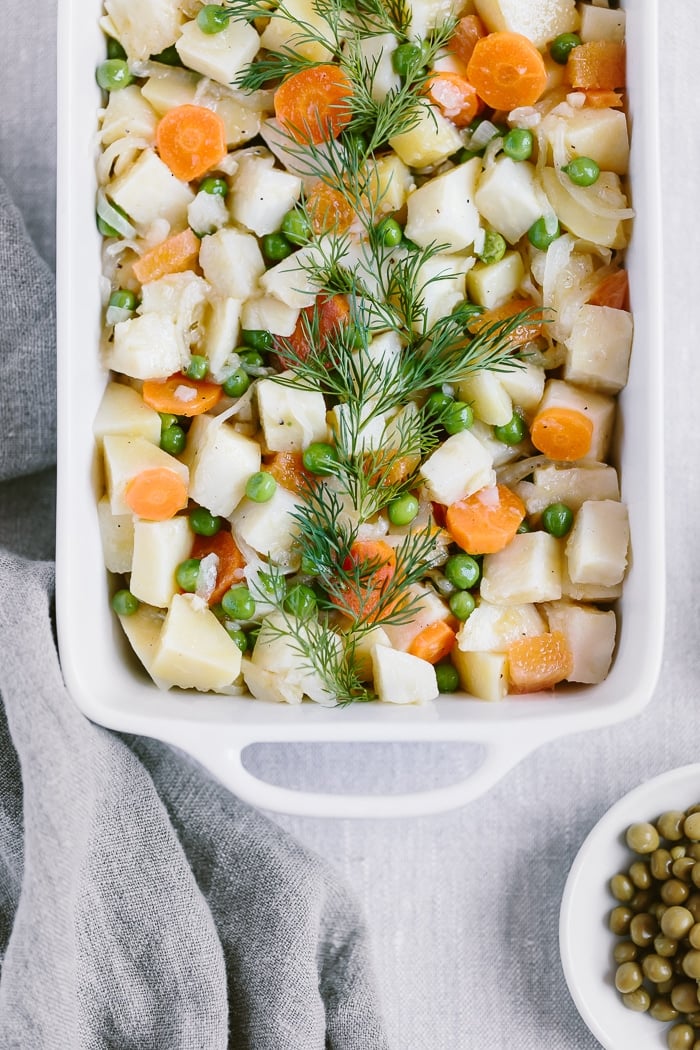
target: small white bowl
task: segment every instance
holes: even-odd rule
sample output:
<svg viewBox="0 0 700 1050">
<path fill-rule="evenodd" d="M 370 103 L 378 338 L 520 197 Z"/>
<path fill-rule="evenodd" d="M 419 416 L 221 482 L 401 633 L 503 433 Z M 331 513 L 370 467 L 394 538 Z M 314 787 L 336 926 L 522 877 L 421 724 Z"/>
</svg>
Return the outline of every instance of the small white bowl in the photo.
<svg viewBox="0 0 700 1050">
<path fill-rule="evenodd" d="M 637 787 L 610 808 L 589 834 L 580 849 L 569 874 L 563 895 L 560 917 L 560 949 L 563 968 L 570 992 L 583 1019 L 605 1050 L 662 1050 L 667 1047 L 666 1035 L 670 1025 L 625 1008 L 614 986 L 614 964 L 611 952 L 617 938 L 608 929 L 608 916 L 615 903 L 609 889 L 610 877 L 630 866 L 632 855 L 625 842 L 625 833 L 629 825 L 638 821 L 655 820 L 662 812 L 672 809 L 684 810 L 700 801 L 700 764 L 692 764 L 667 772 Z"/>
</svg>

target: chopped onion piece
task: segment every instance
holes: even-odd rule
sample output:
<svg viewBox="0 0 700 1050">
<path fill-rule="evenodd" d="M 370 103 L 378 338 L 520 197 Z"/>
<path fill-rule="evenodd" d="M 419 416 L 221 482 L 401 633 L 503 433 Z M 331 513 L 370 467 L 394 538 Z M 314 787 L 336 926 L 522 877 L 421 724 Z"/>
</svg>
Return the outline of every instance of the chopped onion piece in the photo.
<svg viewBox="0 0 700 1050">
<path fill-rule="evenodd" d="M 106 321 L 107 325 L 113 326 L 121 322 L 131 319 L 134 313 L 130 309 L 122 307 L 108 306 L 106 313 Z"/>
<path fill-rule="evenodd" d="M 98 188 L 97 195 L 96 208 L 98 216 L 121 236 L 127 238 L 135 237 L 136 229 L 108 200 L 103 190 Z"/>
<path fill-rule="evenodd" d="M 201 559 L 197 580 L 195 594 L 204 601 L 208 602 L 216 586 L 217 581 L 219 560 L 217 554 L 212 552 Z"/>
</svg>

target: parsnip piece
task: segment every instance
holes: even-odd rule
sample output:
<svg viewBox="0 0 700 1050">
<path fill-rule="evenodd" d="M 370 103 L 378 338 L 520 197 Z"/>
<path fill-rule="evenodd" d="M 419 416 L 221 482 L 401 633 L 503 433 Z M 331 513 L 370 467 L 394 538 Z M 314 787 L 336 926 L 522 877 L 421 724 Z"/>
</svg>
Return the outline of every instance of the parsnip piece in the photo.
<svg viewBox="0 0 700 1050">
<path fill-rule="evenodd" d="M 618 476 L 615 468 L 606 464 L 592 462 L 582 466 L 562 466 L 554 465 L 536 468 L 533 472 L 533 483 L 523 482 L 516 486 L 516 491 L 525 504 L 528 515 L 540 514 L 550 503 L 563 502 L 575 513 L 586 500 L 619 500 L 620 496 Z"/>
<path fill-rule="evenodd" d="M 284 51 L 290 49 L 313 61 L 324 63 L 332 57 L 333 39 L 329 25 L 317 10 L 312 0 L 285 0 L 284 15 L 273 15 L 270 20 L 261 37 L 260 43 L 263 48 L 274 51 Z M 303 30 L 302 25 L 310 26 L 315 36 L 328 41 L 328 48 L 316 40 L 303 40 L 309 34 Z"/>
<path fill-rule="evenodd" d="M 499 605 L 534 603 L 556 600 L 561 597 L 561 567 L 562 553 L 559 541 L 547 532 L 518 533 L 503 551 L 484 556 L 481 594 L 484 600 Z"/>
<path fill-rule="evenodd" d="M 579 310 L 570 337 L 566 340 L 567 354 L 563 375 L 566 380 L 610 394 L 618 393 L 627 383 L 633 332 L 632 316 L 629 312 L 604 306 L 585 305 Z"/>
<path fill-rule="evenodd" d="M 544 608 L 551 631 L 558 630 L 564 634 L 574 660 L 572 672 L 567 676 L 567 681 L 588 684 L 598 684 L 606 678 L 610 668 L 616 638 L 616 617 L 612 610 L 607 611 L 562 600 L 546 604 Z"/>
<path fill-rule="evenodd" d="M 610 586 L 620 583 L 624 576 L 627 564 L 627 553 L 629 542 L 629 524 L 626 504 L 615 501 L 584 501 L 578 512 L 566 543 L 566 557 L 569 576 L 574 583 Z"/>
<path fill-rule="evenodd" d="M 105 435 L 139 436 L 159 446 L 161 434 L 161 419 L 157 412 L 145 404 L 139 392 L 133 388 L 117 382 L 110 382 L 107 386 L 93 423 L 93 433 L 99 446 Z"/>
<path fill-rule="evenodd" d="M 624 10 L 615 10 L 604 7 L 592 6 L 588 4 L 581 4 L 581 22 L 579 35 L 583 43 L 599 40 L 603 40 L 615 42 L 623 42 L 625 37 L 626 21 L 626 14 Z"/>
<path fill-rule="evenodd" d="M 611 397 L 575 386 L 563 380 L 551 379 L 546 382 L 543 398 L 538 408 L 538 412 L 551 407 L 561 407 L 570 408 L 580 412 L 590 419 L 593 425 L 592 443 L 587 458 L 600 462 L 604 461 L 608 451 L 615 415 L 615 402 Z"/>
<path fill-rule="evenodd" d="M 136 138 L 140 138 L 152 143 L 154 139 L 157 121 L 157 116 L 137 85 L 132 84 L 118 91 L 111 92 L 101 123 L 100 140 L 104 147 L 127 135 Z"/>
<path fill-rule="evenodd" d="M 476 699 L 493 702 L 498 702 L 506 697 L 508 690 L 508 665 L 506 653 L 471 651 L 465 652 L 455 649 L 452 654 L 452 661 L 458 672 L 462 689 Z"/>
<path fill-rule="evenodd" d="M 522 638 L 539 635 L 545 630 L 545 621 L 534 604 L 528 603 L 505 606 L 493 604 L 482 598 L 470 617 L 462 625 L 457 636 L 457 648 L 464 652 L 505 652 L 512 643 Z"/>
<path fill-rule="evenodd" d="M 280 614 L 272 614 L 264 619 L 251 659 L 254 666 L 272 673 L 279 679 L 284 679 L 288 687 L 292 685 L 298 687 L 302 694 L 319 703 L 329 706 L 335 705 L 336 699 L 314 667 L 301 656 L 296 642 L 289 635 L 289 629 L 285 620 Z M 309 648 L 313 650 L 313 636 L 301 623 L 297 628 L 299 635 L 306 643 Z M 343 644 L 338 636 L 337 643 L 338 649 Z"/>
<path fill-rule="evenodd" d="M 513 31 L 528 37 L 539 49 L 562 33 L 576 31 L 579 24 L 579 17 L 574 0 L 538 0 L 537 4 L 525 0 L 475 0 L 476 9 L 489 31 Z"/>
<path fill-rule="evenodd" d="M 299 316 L 299 309 L 290 306 L 271 296 L 262 296 L 257 298 L 249 299 L 244 303 L 241 316 L 241 327 L 248 330 L 267 330 L 273 334 L 288 337 L 293 333 Z"/>
<path fill-rule="evenodd" d="M 491 456 L 481 443 L 467 429 L 448 438 L 421 466 L 420 473 L 424 480 L 429 498 L 444 505 L 448 505 L 471 494 L 484 486 L 494 484 L 495 480 Z"/>
<path fill-rule="evenodd" d="M 543 214 L 541 194 L 536 181 L 534 165 L 527 161 L 516 162 L 507 156 L 502 156 L 481 174 L 478 180 L 474 199 L 479 212 L 493 228 L 502 234 L 509 243 L 515 244 Z"/>
<path fill-rule="evenodd" d="M 109 499 L 104 495 L 97 504 L 99 526 L 105 566 L 109 572 L 124 574 L 131 571 L 133 551 L 134 519 L 132 513 L 116 515 L 112 513 Z"/>
<path fill-rule="evenodd" d="M 476 263 L 467 275 L 467 291 L 472 301 L 488 309 L 493 309 L 503 304 L 513 297 L 520 287 L 525 275 L 521 257 L 518 251 L 508 251 L 499 262 L 488 264 Z"/>
<path fill-rule="evenodd" d="M 513 415 L 513 403 L 502 382 L 503 373 L 497 373 L 486 369 L 482 369 L 458 383 L 456 389 L 459 399 L 471 404 L 477 418 L 490 425 L 501 426 L 509 422 Z"/>
<path fill-rule="evenodd" d="M 298 534 L 298 527 L 292 516 L 302 505 L 291 492 L 278 486 L 270 500 L 265 503 L 256 503 L 246 498 L 238 506 L 230 518 L 235 538 L 239 536 L 244 543 L 281 566 L 290 566 L 298 564 L 298 555 L 293 548 Z"/>
<path fill-rule="evenodd" d="M 595 214 L 592 208 L 586 207 L 573 197 L 562 184 L 552 168 L 544 168 L 541 177 L 546 194 L 562 225 L 574 235 L 582 239 L 604 247 L 621 248 L 626 246 L 626 239 L 622 222 L 617 219 Z M 611 172 L 602 171 L 597 181 L 593 186 L 585 188 L 577 187 L 584 195 L 590 196 L 592 201 L 604 195 L 608 198 L 608 203 L 617 208 L 627 208 L 627 202 L 621 190 L 618 176 Z"/>
<path fill-rule="evenodd" d="M 181 34 L 175 45 L 184 65 L 211 79 L 227 86 L 233 82 L 241 69 L 252 61 L 260 46 L 260 39 L 253 25 L 243 19 L 230 18 L 224 29 L 214 34 L 207 34 L 201 31 L 195 19 L 183 25 Z"/>
<path fill-rule="evenodd" d="M 182 21 L 181 6 L 180 0 L 153 0 L 146 6 L 139 0 L 106 0 L 104 6 L 119 39 L 127 53 L 129 60 L 143 60 L 154 54 L 158 54 L 174 43 L 178 35 Z"/>
<path fill-rule="evenodd" d="M 572 156 L 588 156 L 595 160 L 603 171 L 609 171 L 624 176 L 628 170 L 630 149 L 627 119 L 623 111 L 606 108 L 597 109 L 584 107 L 574 112 L 573 116 L 567 119 L 564 126 L 564 143 Z M 610 12 L 616 16 L 621 12 Z"/>
<path fill-rule="evenodd" d="M 194 197 L 194 193 L 187 184 L 177 179 L 152 149 L 143 151 L 133 165 L 123 174 L 114 179 L 106 189 L 107 196 L 124 211 L 142 231 L 158 219 L 165 219 L 173 230 L 184 229 L 187 225 L 187 209 Z"/>
<path fill-rule="evenodd" d="M 204 691 L 220 689 L 232 683 L 240 672 L 242 653 L 213 613 L 196 596 L 175 594 L 164 622 L 152 663 L 152 673 L 172 685 Z"/>
<path fill-rule="evenodd" d="M 193 420 L 188 435 L 187 445 L 183 458 L 190 467 L 190 497 L 216 515 L 228 516 L 243 498 L 247 482 L 251 475 L 260 469 L 261 453 L 258 443 L 239 433 L 230 423 L 220 423 L 213 417 L 201 414 Z"/>
<path fill-rule="evenodd" d="M 181 344 L 176 324 L 171 316 L 152 312 L 115 324 L 113 342 L 106 352 L 106 365 L 113 370 L 136 379 L 147 379 L 166 378 L 178 370 L 182 362 Z"/>
<path fill-rule="evenodd" d="M 437 697 L 438 693 L 437 681 L 434 667 L 426 661 L 407 653 L 398 651 L 379 644 L 373 647 L 372 654 L 374 685 L 380 701 L 399 704 L 416 703 L 425 703 Z"/>
<path fill-rule="evenodd" d="M 446 245 L 448 251 L 459 252 L 473 244 L 480 222 L 479 212 L 474 204 L 476 181 L 481 169 L 481 158 L 475 157 L 443 174 L 429 180 L 408 196 L 407 204 L 407 220 L 405 228 L 405 236 L 424 248 L 430 244 Z"/>
<path fill-rule="evenodd" d="M 261 379 L 256 387 L 258 409 L 266 447 L 268 451 L 301 452 L 313 442 L 327 440 L 326 408 L 323 395 L 319 392 L 295 388 L 271 379 Z M 281 375 L 287 379 L 293 378 L 293 372 L 286 372 Z"/>
<path fill-rule="evenodd" d="M 233 180 L 232 216 L 237 222 L 260 237 L 278 230 L 286 213 L 291 210 L 299 198 L 301 191 L 301 178 L 274 167 L 274 158 L 270 155 L 255 155 L 253 151 L 240 157 L 238 170 Z"/>
<path fill-rule="evenodd" d="M 407 598 L 416 604 L 411 607 L 415 609 L 415 614 L 407 624 L 386 624 L 383 629 L 391 646 L 397 650 L 406 651 L 416 636 L 425 628 L 434 623 L 445 621 L 452 617 L 448 606 L 434 591 L 427 587 L 416 584 L 407 589 Z"/>
<path fill-rule="evenodd" d="M 254 293 L 259 279 L 265 271 L 265 264 L 256 237 L 238 230 L 228 227 L 218 231 L 214 234 L 203 238 L 199 255 L 199 261 L 205 276 L 217 294 L 223 297 L 245 300 Z"/>
<path fill-rule="evenodd" d="M 127 485 L 136 475 L 145 470 L 163 468 L 175 472 L 188 485 L 189 473 L 187 466 L 149 441 L 141 437 L 129 437 L 118 435 L 106 435 L 103 440 L 106 491 L 109 499 L 112 513 L 116 515 L 131 514 L 131 509 L 124 498 Z"/>
<path fill-rule="evenodd" d="M 523 361 L 520 367 L 505 371 L 499 374 L 500 383 L 511 398 L 514 404 L 523 409 L 526 414 L 532 414 L 543 397 L 545 378 L 544 368 L 531 362 Z"/>
<path fill-rule="evenodd" d="M 178 516 L 169 520 L 156 522 L 137 520 L 134 526 L 134 542 L 130 589 L 139 600 L 155 607 L 166 608 L 179 589 L 175 576 L 177 566 L 189 557 L 193 539 L 187 516 Z"/>
<path fill-rule="evenodd" d="M 121 626 L 136 656 L 159 689 L 169 689 L 171 683 L 161 679 L 153 671 L 153 661 L 157 648 L 164 621 L 164 614 L 159 610 L 146 605 L 141 605 L 133 615 L 119 617 Z"/>
<path fill-rule="evenodd" d="M 462 136 L 454 125 L 442 115 L 438 108 L 431 105 L 423 107 L 418 121 L 415 127 L 409 131 L 392 137 L 389 141 L 390 146 L 407 166 L 417 168 L 437 165 L 459 150 L 463 144 Z"/>
</svg>

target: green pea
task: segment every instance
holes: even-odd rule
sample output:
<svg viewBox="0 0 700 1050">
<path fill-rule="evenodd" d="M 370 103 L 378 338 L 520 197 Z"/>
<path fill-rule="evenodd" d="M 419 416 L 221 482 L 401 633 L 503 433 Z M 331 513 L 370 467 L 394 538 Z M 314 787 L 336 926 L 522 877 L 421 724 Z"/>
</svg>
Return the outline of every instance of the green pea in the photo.
<svg viewBox="0 0 700 1050">
<path fill-rule="evenodd" d="M 498 232 L 491 230 L 485 230 L 484 244 L 481 252 L 478 258 L 485 264 L 492 264 L 501 260 L 505 254 L 507 249 L 507 245 L 503 236 Z"/>
<path fill-rule="evenodd" d="M 212 195 L 216 195 L 225 198 L 228 194 L 229 187 L 227 182 L 224 178 L 212 176 L 207 176 L 199 185 L 199 191 Z"/>
<path fill-rule="evenodd" d="M 132 83 L 134 79 L 130 72 L 126 60 L 119 58 L 107 59 L 98 66 L 96 72 L 96 78 L 100 87 L 109 92 L 121 89 Z"/>
<path fill-rule="evenodd" d="M 371 337 L 368 331 L 358 324 L 347 326 L 346 330 L 349 336 L 349 342 L 352 349 L 364 349 L 368 344 Z"/>
<path fill-rule="evenodd" d="M 508 423 L 500 426 L 494 426 L 494 435 L 498 440 L 507 445 L 512 446 L 519 444 L 525 439 L 527 432 L 526 426 L 521 416 L 516 411 Z"/>
<path fill-rule="evenodd" d="M 262 251 L 265 258 L 271 262 L 279 262 L 290 256 L 293 250 L 293 246 L 284 234 L 280 232 L 264 235 L 261 242 Z"/>
<path fill-rule="evenodd" d="M 551 243 L 561 235 L 561 229 L 558 219 L 555 227 L 548 229 L 546 221 L 544 217 L 540 217 L 529 229 L 527 235 L 530 242 L 536 249 L 543 251 L 547 249 Z"/>
<path fill-rule="evenodd" d="M 111 602 L 111 606 L 114 612 L 120 616 L 130 616 L 136 613 L 140 606 L 139 600 L 127 589 L 119 589 L 112 597 Z"/>
<path fill-rule="evenodd" d="M 532 531 L 531 526 L 525 518 L 521 523 L 516 531 L 518 535 L 519 534 L 528 533 Z"/>
<path fill-rule="evenodd" d="M 463 164 L 475 157 L 483 155 L 484 150 L 471 150 L 466 148 L 457 153 L 457 160 L 458 164 Z"/>
<path fill-rule="evenodd" d="M 207 374 L 208 370 L 208 361 L 206 357 L 199 355 L 192 355 L 189 363 L 185 371 L 185 375 L 189 378 L 195 380 L 203 380 Z"/>
<path fill-rule="evenodd" d="M 299 209 L 293 209 L 286 213 L 282 221 L 281 228 L 281 233 L 293 244 L 300 246 L 305 245 L 309 240 L 311 236 L 311 226 L 308 218 L 304 212 Z"/>
<path fill-rule="evenodd" d="M 322 476 L 327 476 L 335 473 L 338 460 L 335 448 L 330 444 L 323 442 L 313 442 L 303 451 L 302 458 L 304 467 L 312 473 Z"/>
<path fill-rule="evenodd" d="M 178 425 L 178 416 L 170 413 L 159 413 L 161 421 L 161 433 L 173 426 Z"/>
<path fill-rule="evenodd" d="M 243 350 L 239 355 L 242 369 L 249 374 L 254 374 L 260 369 L 265 367 L 265 360 L 260 352 L 256 350 Z"/>
<path fill-rule="evenodd" d="M 269 351 L 273 349 L 274 345 L 274 338 L 271 332 L 266 330 L 247 330 L 243 329 L 241 332 L 241 337 L 243 344 L 255 350 L 262 351 Z"/>
<path fill-rule="evenodd" d="M 197 15 L 196 21 L 199 28 L 202 32 L 208 35 L 213 35 L 221 32 L 226 29 L 229 23 L 228 13 L 224 7 L 216 4 L 207 4 L 200 9 Z"/>
<path fill-rule="evenodd" d="M 406 77 L 420 68 L 425 62 L 425 50 L 421 45 L 410 43 L 405 43 L 398 46 L 392 54 L 391 58 L 393 71 L 401 77 Z"/>
<path fill-rule="evenodd" d="M 530 130 L 521 128 L 513 128 L 507 134 L 504 139 L 503 150 L 506 155 L 515 161 L 524 161 L 530 158 L 533 150 L 534 142 L 534 136 Z"/>
<path fill-rule="evenodd" d="M 196 558 L 190 558 L 180 563 L 176 569 L 175 575 L 178 586 L 184 591 L 192 593 L 196 591 L 200 568 L 201 560 Z"/>
<path fill-rule="evenodd" d="M 435 671 L 438 689 L 440 693 L 451 693 L 457 690 L 459 686 L 459 676 L 455 666 L 448 662 L 440 663 L 435 666 Z"/>
<path fill-rule="evenodd" d="M 222 520 L 220 516 L 213 515 L 210 511 L 203 507 L 197 507 L 192 510 L 189 515 L 189 521 L 192 531 L 199 535 L 210 537 L 218 533 L 222 526 Z"/>
<path fill-rule="evenodd" d="M 410 493 L 406 493 L 391 502 L 388 506 L 387 511 L 388 516 L 391 523 L 397 526 L 405 526 L 409 524 L 414 520 L 418 513 L 419 507 L 419 502 L 417 498 Z"/>
<path fill-rule="evenodd" d="M 451 584 L 459 590 L 469 590 L 476 586 L 479 581 L 481 573 L 481 568 L 478 562 L 470 555 L 461 553 L 449 556 L 444 567 L 444 575 Z"/>
<path fill-rule="evenodd" d="M 134 312 L 138 304 L 138 299 L 134 292 L 126 289 L 114 290 L 110 296 L 108 306 L 131 311 Z"/>
<path fill-rule="evenodd" d="M 459 401 L 455 401 L 446 410 L 443 416 L 443 424 L 448 434 L 453 435 L 468 429 L 473 425 L 474 419 L 474 415 L 471 405 L 465 402 Z"/>
<path fill-rule="evenodd" d="M 484 312 L 484 308 L 477 304 L 464 301 L 456 306 L 452 313 L 466 326 L 475 317 L 480 315 Z"/>
<path fill-rule="evenodd" d="M 305 619 L 311 616 L 315 612 L 317 604 L 316 594 L 312 588 L 303 584 L 296 584 L 289 591 L 285 599 L 285 606 L 288 611 L 300 619 Z"/>
<path fill-rule="evenodd" d="M 269 501 L 274 495 L 277 487 L 277 483 L 275 479 L 269 472 L 264 471 L 260 471 L 253 474 L 248 480 L 245 491 L 248 498 L 253 501 L 259 503 L 264 503 Z"/>
<path fill-rule="evenodd" d="M 542 524 L 545 530 L 556 537 L 563 537 L 570 531 L 573 521 L 573 510 L 562 502 L 556 502 L 546 507 L 542 512 Z"/>
<path fill-rule="evenodd" d="M 112 37 L 108 37 L 107 40 L 106 50 L 108 59 L 126 59 L 126 52 L 125 50 L 119 41 Z"/>
<path fill-rule="evenodd" d="M 587 187 L 592 185 L 598 180 L 600 173 L 599 165 L 590 157 L 581 156 L 576 158 L 563 167 L 563 170 L 574 184 L 583 187 Z"/>
<path fill-rule="evenodd" d="M 243 653 L 247 651 L 248 647 L 248 639 L 246 634 L 231 621 L 225 620 L 223 625 L 229 635 L 229 636 Z"/>
<path fill-rule="evenodd" d="M 425 404 L 425 409 L 428 413 L 437 417 L 441 418 L 451 405 L 455 403 L 453 398 L 441 391 L 434 391 L 428 398 Z"/>
<path fill-rule="evenodd" d="M 159 62 L 166 65 L 180 67 L 184 65 L 175 45 L 170 45 L 158 54 L 152 56 L 153 61 Z"/>
<path fill-rule="evenodd" d="M 563 33 L 556 37 L 549 46 L 550 54 L 553 60 L 560 65 L 566 65 L 570 52 L 576 47 L 581 45 L 581 39 L 577 34 L 571 33 Z"/>
<path fill-rule="evenodd" d="M 172 455 L 178 455 L 184 450 L 186 443 L 186 435 L 184 429 L 176 424 L 161 431 L 160 448 L 168 453 Z"/>
<path fill-rule="evenodd" d="M 403 236 L 403 232 L 401 227 L 397 221 L 389 217 L 382 220 L 377 227 L 377 233 L 380 243 L 388 247 L 394 247 L 400 244 Z"/>
<path fill-rule="evenodd" d="M 243 395 L 250 385 L 250 379 L 244 369 L 239 368 L 223 382 L 223 390 L 228 397 L 237 398 Z"/>
<path fill-rule="evenodd" d="M 475 608 L 475 600 L 471 593 L 467 590 L 462 590 L 456 592 L 449 597 L 449 606 L 451 611 L 456 618 L 461 621 L 467 620 Z"/>
<path fill-rule="evenodd" d="M 223 608 L 226 614 L 232 619 L 238 621 L 247 620 L 251 619 L 255 612 L 255 602 L 247 586 L 236 586 L 227 591 L 224 595 L 221 602 Z"/>
</svg>

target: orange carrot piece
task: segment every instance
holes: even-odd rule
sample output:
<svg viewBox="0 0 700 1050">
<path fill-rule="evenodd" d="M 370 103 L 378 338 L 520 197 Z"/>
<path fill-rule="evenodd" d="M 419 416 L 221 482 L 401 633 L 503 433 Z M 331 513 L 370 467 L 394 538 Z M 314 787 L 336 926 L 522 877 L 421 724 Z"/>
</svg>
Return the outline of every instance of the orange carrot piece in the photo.
<svg viewBox="0 0 700 1050">
<path fill-rule="evenodd" d="M 585 105 L 591 108 L 622 108 L 624 103 L 622 93 L 615 91 L 590 89 L 585 92 L 586 97 Z"/>
<path fill-rule="evenodd" d="M 230 587 L 242 580 L 245 563 L 245 559 L 234 540 L 231 533 L 222 529 L 212 536 L 195 535 L 190 557 L 200 559 L 214 552 L 218 558 L 217 576 L 215 588 L 209 598 L 209 605 L 218 604 Z"/>
<path fill-rule="evenodd" d="M 470 332 L 475 335 L 485 328 L 498 322 L 506 323 L 518 314 L 526 310 L 532 311 L 527 321 L 513 329 L 508 336 L 508 341 L 513 348 L 521 346 L 538 338 L 542 335 L 543 318 L 541 311 L 535 311 L 532 299 L 518 298 L 509 301 L 502 305 L 475 316 L 471 319 L 467 327 Z"/>
<path fill-rule="evenodd" d="M 456 73 L 448 72 L 440 72 L 430 76 L 426 82 L 425 92 L 428 96 L 437 106 L 443 115 L 454 123 L 458 127 L 467 127 L 480 110 L 480 100 L 475 88 L 471 85 L 467 79 Z"/>
<path fill-rule="evenodd" d="M 572 461 L 585 457 L 590 450 L 593 432 L 593 424 L 589 417 L 577 410 L 565 407 L 552 406 L 543 410 L 535 416 L 530 429 L 530 435 L 533 445 L 542 453 L 553 460 Z"/>
<path fill-rule="evenodd" d="M 217 384 L 201 380 L 193 380 L 181 373 L 177 373 L 164 380 L 146 380 L 143 385 L 142 396 L 145 403 L 159 412 L 188 417 L 199 415 L 214 407 L 221 397 L 223 389 Z"/>
<path fill-rule="evenodd" d="M 606 276 L 601 282 L 588 300 L 589 305 L 605 306 L 617 309 L 628 309 L 629 284 L 627 271 L 623 268 Z"/>
<path fill-rule="evenodd" d="M 305 491 L 313 477 L 304 468 L 302 454 L 297 452 L 277 452 L 264 464 L 263 469 L 271 474 L 280 486 L 298 495 Z"/>
<path fill-rule="evenodd" d="M 186 483 L 178 473 L 165 467 L 144 469 L 127 483 L 124 495 L 125 501 L 135 515 L 148 520 L 157 521 L 168 520 L 188 504 L 188 491 Z"/>
<path fill-rule="evenodd" d="M 319 179 L 308 193 L 306 203 L 307 211 L 313 232 L 318 236 L 332 232 L 340 234 L 346 232 L 355 218 L 355 211 L 341 191 L 330 186 Z"/>
<path fill-rule="evenodd" d="M 475 46 L 479 39 L 485 36 L 487 31 L 481 19 L 476 15 L 467 15 L 458 21 L 454 32 L 447 45 L 466 66 L 471 59 Z"/>
<path fill-rule="evenodd" d="M 365 474 L 371 474 L 371 484 L 376 487 L 378 485 L 396 485 L 405 482 L 417 469 L 420 463 L 420 456 L 413 454 L 398 456 L 398 449 L 374 450 L 365 456 L 364 467 Z"/>
<path fill-rule="evenodd" d="M 303 69 L 287 78 L 275 92 L 274 105 L 276 118 L 298 143 L 317 143 L 337 137 L 350 121 L 352 115 L 350 105 L 352 94 L 352 86 L 349 79 L 338 65 L 325 64 Z"/>
<path fill-rule="evenodd" d="M 547 84 L 547 73 L 543 57 L 532 42 L 521 34 L 505 31 L 491 33 L 477 41 L 467 67 L 468 78 L 483 101 L 496 110 L 511 110 L 520 106 L 533 105 L 543 93 Z"/>
<path fill-rule="evenodd" d="M 569 676 L 573 669 L 573 656 L 564 634 L 560 630 L 519 639 L 508 647 L 508 663 L 511 691 L 517 693 L 526 693 L 549 689 Z"/>
<path fill-rule="evenodd" d="M 349 323 L 350 311 L 346 297 L 341 295 L 321 296 L 317 298 L 316 304 L 302 309 L 292 334 L 286 341 L 294 352 L 294 357 L 285 357 L 284 349 L 281 345 L 278 355 L 284 368 L 293 368 L 297 361 L 305 361 L 311 349 L 309 334 L 315 314 L 317 318 L 317 350 L 323 351 L 333 333 Z"/>
<path fill-rule="evenodd" d="M 407 651 L 411 654 L 433 664 L 437 663 L 447 657 L 454 646 L 456 639 L 456 632 L 444 621 L 436 621 L 421 630 L 412 640 Z"/>
<path fill-rule="evenodd" d="M 372 566 L 371 574 L 365 584 L 358 589 L 354 587 L 347 587 L 343 595 L 344 603 L 352 612 L 354 616 L 361 616 L 369 622 L 376 620 L 376 610 L 384 590 L 394 575 L 396 564 L 396 554 L 394 549 L 382 540 L 357 540 L 351 547 L 350 554 L 343 563 L 344 571 L 351 572 L 354 566 Z"/>
<path fill-rule="evenodd" d="M 471 554 L 486 554 L 495 553 L 505 548 L 512 540 L 525 517 L 525 508 L 519 497 L 507 487 L 501 484 L 483 488 L 464 499 L 451 504 L 446 510 L 446 527 L 453 539 L 462 549 Z"/>
<path fill-rule="evenodd" d="M 573 88 L 585 90 L 613 91 L 626 87 L 626 79 L 625 44 L 611 41 L 591 41 L 573 48 L 569 55 L 566 67 L 566 79 Z"/>
<path fill-rule="evenodd" d="M 186 104 L 170 109 L 160 120 L 156 134 L 156 143 L 160 157 L 178 179 L 189 181 L 199 177 L 219 163 L 227 154 L 226 132 L 224 122 L 218 114 L 206 107 Z"/>
<path fill-rule="evenodd" d="M 140 257 L 133 265 L 133 272 L 139 282 L 144 284 L 157 280 L 165 275 L 184 272 L 193 268 L 198 261 L 200 241 L 194 232 L 189 228 L 168 238 Z"/>
</svg>

